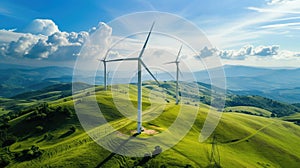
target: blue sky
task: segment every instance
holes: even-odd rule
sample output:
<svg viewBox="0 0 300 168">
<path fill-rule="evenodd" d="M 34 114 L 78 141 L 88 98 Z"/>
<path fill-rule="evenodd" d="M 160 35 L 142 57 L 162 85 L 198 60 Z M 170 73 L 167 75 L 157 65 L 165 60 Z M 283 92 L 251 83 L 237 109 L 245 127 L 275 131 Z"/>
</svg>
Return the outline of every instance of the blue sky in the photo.
<svg viewBox="0 0 300 168">
<path fill-rule="evenodd" d="M 248 1 L 242 0 L 214 0 L 208 1 L 192 0 L 188 1 L 178 0 L 149 1 L 143 0 L 84 0 L 65 1 L 57 0 L 46 1 L 42 0 L 32 0 L 28 1 L 20 0 L 2 0 L 0 3 L 0 28 L 6 31 L 15 32 L 28 33 L 27 28 L 34 19 L 48 19 L 53 21 L 58 27 L 59 31 L 72 32 L 88 31 L 95 26 L 101 21 L 106 23 L 120 16 L 134 12 L 151 11 L 158 11 L 167 12 L 178 15 L 189 20 L 197 25 L 207 36 L 220 53 L 231 54 L 228 58 L 227 55 L 223 57 L 225 63 L 243 64 L 247 63 L 235 58 L 241 58 L 240 55 L 244 53 L 243 49 L 247 46 L 251 46 L 251 50 L 256 50 L 256 52 L 247 53 L 254 56 L 247 58 L 248 63 L 254 64 L 258 60 L 268 62 L 260 57 L 256 57 L 259 50 L 269 49 L 271 54 L 272 49 L 276 49 L 276 54 L 274 51 L 268 59 L 278 63 L 270 64 L 270 66 L 280 66 L 279 60 L 285 62 L 285 66 L 296 66 L 295 61 L 299 61 L 300 53 L 299 45 L 300 33 L 300 2 L 297 0 L 252 0 Z M 1 39 L 8 32 L 2 32 Z"/>
<path fill-rule="evenodd" d="M 96 24 L 100 21 L 107 22 L 119 16 L 134 12 L 154 10 L 173 13 L 199 23 L 213 21 L 218 21 L 227 22 L 250 12 L 246 8 L 250 6 L 259 6 L 263 5 L 262 0 L 241 1 L 237 0 L 219 0 L 205 1 L 193 0 L 189 1 L 177 0 L 152 1 L 136 0 L 117 1 L 105 0 L 101 1 L 95 0 L 88 0 L 84 1 L 80 0 L 69 1 L 69 0 L 64 1 L 56 0 L 49 1 L 37 0 L 26 1 L 20 0 L 2 0 L 0 3 L 0 11 L 1 13 L 0 18 L 2 21 L 1 28 L 21 28 L 34 19 L 39 18 L 45 18 L 54 20 L 59 26 L 62 31 L 75 31 L 86 30 Z M 209 25 L 204 24 L 203 27 L 208 27 Z"/>
</svg>

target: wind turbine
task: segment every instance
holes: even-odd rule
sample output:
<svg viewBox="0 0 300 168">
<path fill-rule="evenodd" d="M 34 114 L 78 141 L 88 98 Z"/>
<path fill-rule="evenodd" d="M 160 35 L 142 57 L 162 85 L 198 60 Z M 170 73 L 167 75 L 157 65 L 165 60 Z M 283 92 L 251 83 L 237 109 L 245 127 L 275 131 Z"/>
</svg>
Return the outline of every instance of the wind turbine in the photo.
<svg viewBox="0 0 300 168">
<path fill-rule="evenodd" d="M 170 64 L 175 63 L 176 65 L 176 106 L 179 102 L 179 93 L 178 89 L 179 91 L 178 87 L 179 73 L 180 72 L 179 67 L 180 59 L 179 61 L 181 51 L 182 49 L 182 44 L 181 46 L 178 53 L 175 61 L 164 63 L 166 64 Z"/>
<path fill-rule="evenodd" d="M 137 128 L 137 133 L 139 134 L 143 131 L 142 128 L 142 87 L 142 70 L 141 72 L 142 65 L 157 83 L 160 85 L 160 84 L 153 74 L 151 72 L 143 61 L 142 58 L 143 55 L 149 39 L 153 28 L 155 23 L 156 22 L 153 22 L 145 42 L 144 43 L 144 44 L 141 51 L 140 52 L 138 57 L 132 58 L 125 58 L 119 59 L 109 60 L 105 61 L 108 62 L 127 61 L 137 61 L 138 65 L 138 85 L 137 83 L 138 89 L 138 105 Z"/>
<path fill-rule="evenodd" d="M 108 49 L 103 59 L 97 59 L 102 62 L 103 62 L 104 68 L 104 90 L 107 90 L 107 68 L 106 64 L 108 61 L 106 59 L 110 51 L 110 49 Z"/>
</svg>

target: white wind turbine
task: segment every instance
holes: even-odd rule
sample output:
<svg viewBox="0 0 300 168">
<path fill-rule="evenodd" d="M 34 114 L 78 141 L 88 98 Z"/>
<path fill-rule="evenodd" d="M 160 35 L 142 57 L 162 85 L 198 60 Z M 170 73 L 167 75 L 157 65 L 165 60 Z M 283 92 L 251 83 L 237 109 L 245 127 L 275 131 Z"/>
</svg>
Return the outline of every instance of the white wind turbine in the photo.
<svg viewBox="0 0 300 168">
<path fill-rule="evenodd" d="M 176 106 L 179 102 L 179 90 L 178 86 L 179 78 L 179 71 L 180 73 L 179 66 L 180 61 L 179 57 L 180 59 L 180 55 L 182 48 L 182 44 L 181 46 L 178 53 L 175 61 L 164 63 L 166 64 L 170 64 L 175 63 L 176 65 Z"/>
<path fill-rule="evenodd" d="M 143 131 L 142 128 L 142 87 L 142 70 L 141 72 L 142 65 L 157 83 L 160 85 L 160 84 L 153 74 L 151 72 L 143 61 L 142 58 L 143 54 L 148 42 L 150 36 L 154 25 L 154 21 L 153 23 L 141 51 L 140 52 L 138 57 L 132 58 L 124 58 L 120 59 L 108 60 L 105 62 L 109 62 L 126 61 L 137 61 L 138 63 L 138 85 L 137 83 L 138 89 L 138 105 L 137 128 L 137 133 L 139 134 Z"/>
<path fill-rule="evenodd" d="M 103 62 L 104 68 L 104 90 L 107 90 L 107 75 L 108 77 L 107 71 L 107 67 L 106 63 L 108 62 L 106 59 L 110 51 L 110 49 L 108 49 L 103 59 L 97 59 L 102 62 Z"/>
</svg>

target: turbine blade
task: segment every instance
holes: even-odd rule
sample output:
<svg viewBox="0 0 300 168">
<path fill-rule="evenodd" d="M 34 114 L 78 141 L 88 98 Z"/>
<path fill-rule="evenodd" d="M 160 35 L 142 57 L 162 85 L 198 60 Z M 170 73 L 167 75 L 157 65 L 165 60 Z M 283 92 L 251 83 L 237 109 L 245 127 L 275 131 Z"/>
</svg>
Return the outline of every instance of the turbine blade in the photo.
<svg viewBox="0 0 300 168">
<path fill-rule="evenodd" d="M 169 64 L 176 63 L 176 61 L 171 61 L 173 62 L 167 62 L 163 64 Z"/>
<path fill-rule="evenodd" d="M 149 39 L 153 28 L 155 23 L 154 21 L 151 27 L 145 42 L 141 51 L 139 55 L 139 58 L 141 58 L 147 45 Z"/>
<path fill-rule="evenodd" d="M 124 61 L 125 59 L 126 58 L 122 58 L 120 59 L 108 60 L 105 62 L 111 62 Z"/>
<path fill-rule="evenodd" d="M 159 81 L 158 81 L 148 68 L 142 60 L 140 60 L 142 65 L 143 65 L 143 66 L 148 72 L 157 83 L 159 85 L 160 85 Z"/>
<path fill-rule="evenodd" d="M 176 62 L 178 62 L 182 48 L 182 44 L 177 55 Z"/>
<path fill-rule="evenodd" d="M 122 58 L 120 59 L 108 60 L 105 62 L 112 62 L 125 61 L 138 60 L 138 58 Z"/>
</svg>

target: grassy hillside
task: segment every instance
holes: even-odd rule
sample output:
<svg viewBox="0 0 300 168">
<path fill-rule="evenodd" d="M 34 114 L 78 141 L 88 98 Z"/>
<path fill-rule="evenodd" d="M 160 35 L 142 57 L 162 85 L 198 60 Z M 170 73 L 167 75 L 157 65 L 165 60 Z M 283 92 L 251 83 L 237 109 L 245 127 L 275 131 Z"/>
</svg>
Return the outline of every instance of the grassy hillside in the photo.
<svg viewBox="0 0 300 168">
<path fill-rule="evenodd" d="M 296 113 L 294 114 L 293 114 L 289 116 L 282 117 L 283 120 L 293 122 L 296 124 L 300 125 L 300 113 Z"/>
<path fill-rule="evenodd" d="M 27 100 L 33 101 L 34 100 L 46 100 L 44 101 L 54 100 L 72 95 L 72 84 L 70 83 L 60 83 L 62 84 L 57 84 L 46 87 L 40 90 L 29 92 L 23 93 L 12 97 L 12 99 Z M 85 89 L 91 87 L 91 85 L 82 83 L 75 83 L 76 87 L 77 87 L 81 89 Z"/>
<path fill-rule="evenodd" d="M 226 107 L 224 110 L 224 112 L 234 112 L 247 114 L 260 116 L 271 117 L 272 112 L 270 112 L 270 111 L 255 107 L 249 106 L 235 106 L 233 107 Z"/>
<path fill-rule="evenodd" d="M 113 167 L 213 167 L 214 163 L 211 157 L 213 142 L 215 155 L 214 159 L 223 167 L 298 167 L 300 160 L 300 127 L 290 122 L 283 121 L 278 118 L 268 118 L 234 112 L 240 110 L 248 111 L 254 114 L 271 115 L 269 111 L 255 107 L 226 107 L 233 112 L 223 114 L 222 118 L 215 132 L 209 139 L 202 143 L 198 142 L 199 134 L 209 110 L 209 106 L 197 101 L 192 93 L 186 94 L 190 97 L 184 100 L 192 102 L 176 106 L 173 93 L 174 83 L 165 83 L 165 87 L 169 87 L 170 91 L 165 99 L 158 90 L 150 91 L 157 86 L 148 86 L 143 88 L 143 119 L 154 119 L 142 124 L 146 129 L 155 131 L 156 135 L 141 134 L 137 138 L 148 138 L 152 136 L 156 136 L 165 131 L 177 118 L 180 107 L 184 114 L 198 109 L 198 113 L 194 124 L 186 136 L 175 146 L 155 156 L 147 156 L 143 158 L 133 157 L 127 157 L 111 153 L 93 141 L 82 129 L 74 112 L 73 103 L 88 100 L 92 95 L 86 94 L 89 89 L 72 97 L 67 97 L 50 100 L 46 103 L 42 103 L 42 100 L 33 102 L 33 104 L 27 106 L 23 113 L 1 125 L 1 165 L 9 167 Z M 136 123 L 120 114 L 113 102 L 116 101 L 125 107 L 129 101 L 133 104 L 133 109 L 127 109 L 129 115 L 135 116 L 136 98 L 137 87 L 131 84 L 129 92 L 129 100 L 126 91 L 127 85 L 113 86 L 113 91 L 103 91 L 103 87 L 96 87 L 96 96 L 98 104 L 109 123 L 98 126 L 90 130 L 90 134 L 104 131 L 110 124 L 122 133 L 130 135 L 132 130 L 136 128 Z M 156 115 L 157 111 L 166 101 L 170 102 L 163 107 L 163 113 Z M 199 95 L 209 97 L 204 86 Z M 98 116 L 91 112 L 86 115 L 92 118 Z M 156 98 L 150 100 L 151 95 Z M 105 132 L 110 135 L 113 132 Z M 164 149 L 165 145 L 160 147 Z M 30 97 L 34 97 L 33 93 Z"/>
<path fill-rule="evenodd" d="M 227 100 L 226 102 L 226 106 L 252 106 L 264 109 L 269 111 L 273 113 L 277 116 L 279 117 L 286 116 L 299 112 L 300 112 L 300 108 L 296 106 L 285 103 L 283 103 L 259 96 L 249 96 L 233 95 L 229 95 Z"/>
<path fill-rule="evenodd" d="M 11 97 L 16 95 L 22 93 L 30 91 L 35 91 L 41 89 L 45 87 L 64 82 L 70 82 L 71 80 L 70 76 L 71 76 L 73 71 L 71 68 L 59 67 L 53 67 L 33 68 L 19 67 L 11 66 L 7 66 L 10 68 L 4 69 L 0 69 L 0 96 L 7 97 Z"/>
</svg>

